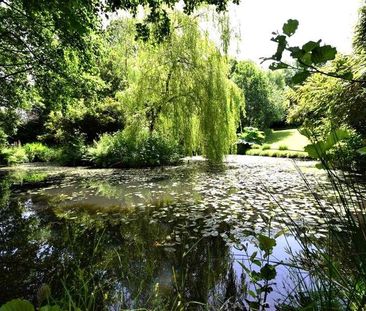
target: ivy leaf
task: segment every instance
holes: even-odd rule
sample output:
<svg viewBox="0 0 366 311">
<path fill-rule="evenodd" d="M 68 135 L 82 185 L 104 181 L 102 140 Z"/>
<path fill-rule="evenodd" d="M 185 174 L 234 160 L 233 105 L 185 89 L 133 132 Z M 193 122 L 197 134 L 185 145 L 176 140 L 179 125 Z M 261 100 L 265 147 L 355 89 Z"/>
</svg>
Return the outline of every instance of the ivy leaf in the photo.
<svg viewBox="0 0 366 311">
<path fill-rule="evenodd" d="M 283 25 L 283 33 L 287 35 L 289 37 L 293 35 L 296 31 L 298 27 L 299 23 L 298 20 L 290 19 Z"/>
<path fill-rule="evenodd" d="M 297 73 L 292 77 L 292 82 L 295 84 L 299 84 L 303 82 L 310 76 L 310 72 L 306 71 L 302 71 Z"/>
</svg>

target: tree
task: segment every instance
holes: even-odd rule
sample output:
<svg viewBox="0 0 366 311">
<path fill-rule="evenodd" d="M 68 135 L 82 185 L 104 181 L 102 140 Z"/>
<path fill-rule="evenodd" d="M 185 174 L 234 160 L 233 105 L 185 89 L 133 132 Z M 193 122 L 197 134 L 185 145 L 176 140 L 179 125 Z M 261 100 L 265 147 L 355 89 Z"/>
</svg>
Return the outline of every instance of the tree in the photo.
<svg viewBox="0 0 366 311">
<path fill-rule="evenodd" d="M 284 77 L 280 74 L 267 73 L 260 69 L 257 65 L 250 61 L 234 61 L 233 65 L 231 78 L 242 90 L 245 97 L 246 107 L 245 109 L 246 115 L 242 117 L 242 125 L 256 127 L 263 129 L 268 128 L 273 122 L 282 120 L 284 116 L 284 105 L 286 101 L 284 94 L 284 90 L 285 86 Z"/>
<path fill-rule="evenodd" d="M 82 0 L 72 1 L 56 0 L 52 1 L 42 0 L 0 0 L 0 115 L 0 128 L 13 137 L 16 131 L 16 126 L 20 121 L 20 112 L 31 109 L 34 133 L 42 134 L 45 129 L 39 128 L 47 119 L 49 113 L 56 108 L 65 110 L 70 97 L 74 101 L 83 92 L 89 93 L 93 88 L 89 86 L 96 81 L 97 71 L 96 60 L 100 58 L 102 50 L 96 38 L 102 29 L 102 19 L 110 13 L 119 10 L 126 10 L 135 15 L 140 5 L 144 6 L 147 12 L 145 20 L 136 24 L 137 36 L 146 39 L 151 35 L 158 41 L 162 41 L 170 32 L 170 22 L 168 11 L 178 2 L 177 0 L 157 1 L 133 1 L 109 0 L 105 1 L 93 0 Z M 218 11 L 224 10 L 227 4 L 226 0 L 215 1 L 211 0 L 185 0 L 184 12 L 188 14 L 192 13 L 194 9 L 204 3 L 216 5 Z"/>
<path fill-rule="evenodd" d="M 221 161 L 223 155 L 232 148 L 236 138 L 236 129 L 240 110 L 244 103 L 242 99 L 240 90 L 228 78 L 228 68 L 226 57 L 222 56 L 214 45 L 201 32 L 198 26 L 198 22 L 181 14 L 176 14 L 171 17 L 173 30 L 165 41 L 157 45 L 154 39 L 137 44 L 127 39 L 133 34 L 123 36 L 123 31 L 128 28 L 123 23 L 130 23 L 126 21 L 119 22 L 120 26 L 110 25 L 116 32 L 112 37 L 121 39 L 112 46 L 113 63 L 126 64 L 127 86 L 123 86 L 120 92 L 116 95 L 118 99 L 126 108 L 127 121 L 130 126 L 147 127 L 152 134 L 155 130 L 176 138 L 185 147 L 185 152 L 189 154 L 195 151 L 200 151 L 212 161 Z M 130 42 L 134 46 L 126 49 L 126 42 Z M 119 55 L 116 51 L 123 51 Z"/>
</svg>

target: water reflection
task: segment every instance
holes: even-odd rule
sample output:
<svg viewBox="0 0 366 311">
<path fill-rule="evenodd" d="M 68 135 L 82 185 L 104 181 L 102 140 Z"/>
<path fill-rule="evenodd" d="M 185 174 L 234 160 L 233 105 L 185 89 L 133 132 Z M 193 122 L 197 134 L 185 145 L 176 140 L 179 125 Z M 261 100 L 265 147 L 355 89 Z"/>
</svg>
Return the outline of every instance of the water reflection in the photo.
<svg viewBox="0 0 366 311">
<path fill-rule="evenodd" d="M 252 184 L 255 176 L 250 175 L 250 167 L 245 170 L 236 165 L 213 171 L 196 164 L 191 164 L 181 168 L 118 171 L 112 170 L 72 170 L 61 168 L 29 168 L 25 170 L 5 171 L 1 175 L 0 228 L 1 237 L 0 256 L 0 304 L 17 297 L 27 298 L 37 305 L 41 304 L 40 289 L 44 283 L 51 287 L 51 297 L 56 301 L 79 307 L 83 310 L 97 310 L 107 307 L 111 310 L 123 308 L 158 307 L 169 309 L 179 309 L 181 305 L 196 311 L 208 304 L 214 309 L 226 304 L 231 296 L 242 297 L 231 305 L 231 309 L 242 307 L 245 273 L 236 262 L 243 260 L 244 254 L 236 250 L 235 245 L 243 243 L 252 232 L 266 227 L 264 215 L 277 214 L 278 222 L 273 225 L 273 231 L 278 231 L 284 212 L 277 210 L 261 184 Z M 265 167 L 267 176 L 260 181 L 269 180 L 275 195 L 284 196 L 298 218 L 303 214 L 314 212 L 314 208 L 309 205 L 302 205 L 306 199 L 299 184 L 288 167 L 271 166 Z M 277 179 L 287 178 L 284 184 L 273 183 L 273 171 L 277 172 Z M 276 256 L 283 261 L 283 246 Z M 280 273 L 280 278 L 275 281 L 282 283 L 285 273 Z M 309 223 L 316 222 L 316 218 L 309 218 Z M 273 295 L 273 301 L 280 296 Z"/>
</svg>

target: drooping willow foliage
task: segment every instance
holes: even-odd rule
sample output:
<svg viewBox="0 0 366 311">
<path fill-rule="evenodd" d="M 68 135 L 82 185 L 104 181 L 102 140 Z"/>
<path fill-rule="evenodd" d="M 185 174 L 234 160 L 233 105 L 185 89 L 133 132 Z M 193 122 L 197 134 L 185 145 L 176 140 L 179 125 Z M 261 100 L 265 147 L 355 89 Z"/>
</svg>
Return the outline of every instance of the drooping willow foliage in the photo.
<svg viewBox="0 0 366 311">
<path fill-rule="evenodd" d="M 197 21 L 187 16 L 177 14 L 172 17 L 172 31 L 165 42 L 156 44 L 152 38 L 147 42 L 135 42 L 129 39 L 134 37 L 133 30 L 126 34 L 126 25 L 132 21 L 126 20 L 120 20 L 113 25 L 113 42 L 111 54 L 115 58 L 113 61 L 125 67 L 126 79 L 126 87 L 117 94 L 118 99 L 125 108 L 129 126 L 140 129 L 147 129 L 151 134 L 155 131 L 174 138 L 181 144 L 187 154 L 198 153 L 202 154 L 214 162 L 219 162 L 235 145 L 237 124 L 239 120 L 239 111 L 243 109 L 244 101 L 241 90 L 228 78 L 228 67 L 227 58 L 221 55 L 217 48 L 200 30 Z M 134 46 L 126 48 L 126 43 Z"/>
</svg>

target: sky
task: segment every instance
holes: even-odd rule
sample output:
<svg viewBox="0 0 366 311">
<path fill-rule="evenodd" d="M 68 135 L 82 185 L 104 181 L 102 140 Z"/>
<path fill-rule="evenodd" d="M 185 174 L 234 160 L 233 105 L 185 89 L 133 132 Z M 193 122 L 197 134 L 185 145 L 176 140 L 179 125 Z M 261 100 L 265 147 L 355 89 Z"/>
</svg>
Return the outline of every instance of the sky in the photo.
<svg viewBox="0 0 366 311">
<path fill-rule="evenodd" d="M 281 31 L 283 25 L 289 18 L 299 20 L 299 27 L 296 33 L 293 37 L 290 42 L 296 45 L 301 45 L 310 40 L 316 41 L 320 39 L 325 43 L 335 46 L 339 52 L 346 53 L 350 53 L 352 48 L 352 40 L 354 27 L 357 21 L 359 8 L 363 2 L 362 0 L 242 0 L 239 6 L 231 4 L 229 8 L 230 19 L 233 27 L 237 33 L 240 33 L 241 40 L 237 43 L 233 43 L 230 54 L 240 59 L 250 59 L 260 64 L 260 58 L 270 56 L 274 54 L 276 48 L 276 44 L 270 41 L 272 32 L 277 30 Z M 236 51 L 239 47 L 239 53 Z"/>
</svg>

